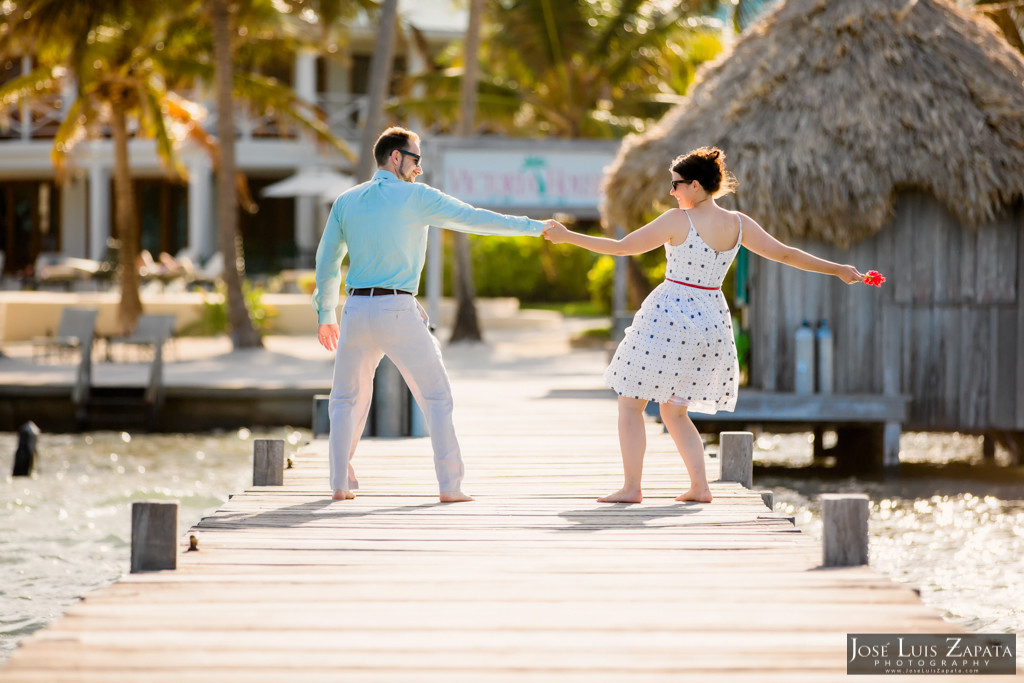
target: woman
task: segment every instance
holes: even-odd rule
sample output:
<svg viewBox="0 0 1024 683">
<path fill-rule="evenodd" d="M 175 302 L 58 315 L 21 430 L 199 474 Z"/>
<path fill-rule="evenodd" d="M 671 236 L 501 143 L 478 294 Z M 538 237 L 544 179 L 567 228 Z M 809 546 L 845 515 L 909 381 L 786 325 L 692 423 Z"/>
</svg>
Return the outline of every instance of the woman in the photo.
<svg viewBox="0 0 1024 683">
<path fill-rule="evenodd" d="M 641 477 L 646 441 L 643 412 L 648 400 L 658 401 L 662 419 L 684 461 L 692 485 L 676 501 L 712 502 L 705 470 L 703 441 L 688 415 L 689 408 L 702 413 L 735 410 L 739 373 L 730 312 L 720 287 L 741 244 L 760 256 L 804 270 L 833 275 L 850 285 L 865 279 L 854 266 L 835 264 L 779 242 L 748 216 L 721 208 L 714 200 L 735 190 L 736 180 L 726 169 L 723 151 L 704 147 L 674 159 L 671 165 L 671 192 L 679 208 L 669 210 L 650 223 L 619 240 L 573 233 L 556 221 L 549 221 L 544 236 L 553 243 L 570 243 L 598 253 L 616 255 L 636 255 L 664 245 L 667 256 L 666 279 L 644 300 L 605 374 L 605 380 L 618 394 L 618 426 L 625 481 L 622 489 L 597 500 L 601 502 L 642 502 Z"/>
</svg>

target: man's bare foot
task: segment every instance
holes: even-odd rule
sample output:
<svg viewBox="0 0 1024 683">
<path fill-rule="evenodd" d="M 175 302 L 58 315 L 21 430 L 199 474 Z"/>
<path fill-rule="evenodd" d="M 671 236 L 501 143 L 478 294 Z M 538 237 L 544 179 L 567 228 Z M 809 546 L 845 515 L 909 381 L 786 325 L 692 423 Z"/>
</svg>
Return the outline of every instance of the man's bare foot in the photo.
<svg viewBox="0 0 1024 683">
<path fill-rule="evenodd" d="M 458 490 L 451 492 L 442 492 L 440 495 L 440 501 L 444 503 L 465 502 L 473 501 L 474 499 L 470 496 Z"/>
<path fill-rule="evenodd" d="M 698 490 L 692 488 L 674 499 L 677 501 L 684 502 L 697 502 L 708 503 L 712 502 L 712 495 L 710 489 L 706 488 Z"/>
<path fill-rule="evenodd" d="M 597 499 L 597 502 L 608 503 L 638 503 L 642 502 L 642 493 L 640 489 L 632 490 L 624 488 L 616 492 Z"/>
<path fill-rule="evenodd" d="M 346 500 L 353 499 L 356 497 L 354 492 L 347 490 L 334 490 L 332 498 L 334 500 Z"/>
</svg>

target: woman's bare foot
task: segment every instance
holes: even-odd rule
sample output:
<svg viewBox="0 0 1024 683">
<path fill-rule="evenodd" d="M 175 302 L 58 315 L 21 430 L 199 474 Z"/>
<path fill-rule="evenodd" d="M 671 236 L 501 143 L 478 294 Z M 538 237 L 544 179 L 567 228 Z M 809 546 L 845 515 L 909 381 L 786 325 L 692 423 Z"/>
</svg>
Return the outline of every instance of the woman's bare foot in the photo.
<svg viewBox="0 0 1024 683">
<path fill-rule="evenodd" d="M 712 500 L 712 495 L 710 489 L 707 488 L 698 490 L 692 488 L 674 499 L 677 501 L 684 502 L 690 501 L 695 502 L 710 503 Z"/>
<path fill-rule="evenodd" d="M 346 500 L 353 499 L 356 497 L 354 492 L 347 490 L 334 490 L 332 497 L 333 500 Z"/>
<path fill-rule="evenodd" d="M 608 503 L 638 503 L 642 502 L 642 493 L 640 489 L 635 490 L 623 488 L 616 492 L 597 499 L 597 502 Z"/>
<path fill-rule="evenodd" d="M 444 503 L 465 502 L 473 501 L 474 499 L 470 496 L 458 490 L 451 492 L 442 492 L 440 495 L 440 501 Z"/>
</svg>

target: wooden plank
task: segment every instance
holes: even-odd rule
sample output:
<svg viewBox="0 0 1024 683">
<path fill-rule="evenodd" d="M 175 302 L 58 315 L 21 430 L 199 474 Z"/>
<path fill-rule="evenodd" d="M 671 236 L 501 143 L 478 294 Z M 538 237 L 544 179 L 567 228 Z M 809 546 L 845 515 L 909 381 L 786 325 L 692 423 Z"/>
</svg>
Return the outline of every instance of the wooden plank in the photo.
<svg viewBox="0 0 1024 683">
<path fill-rule="evenodd" d="M 1015 306 L 1000 306 L 992 308 L 993 330 L 992 346 L 993 350 L 990 360 L 990 383 L 989 406 L 990 410 L 989 425 L 1000 429 L 1014 430 L 1017 404 L 1017 384 L 1018 366 L 1021 362 L 1022 344 L 1018 336 L 1017 323 L 1018 313 Z"/>
<path fill-rule="evenodd" d="M 778 294 L 780 265 L 762 258 L 753 258 L 752 263 L 753 282 L 758 283 L 752 290 L 753 300 L 750 309 L 751 331 L 751 385 L 767 391 L 779 391 L 778 370 L 775 360 L 779 353 L 779 339 L 776 321 L 779 314 L 779 303 Z"/>
<path fill-rule="evenodd" d="M 989 417 L 989 393 L 991 360 L 992 328 L 992 315 L 988 310 L 964 306 L 962 310 L 961 366 L 962 374 L 959 426 L 963 429 L 983 429 L 987 424 Z"/>
<path fill-rule="evenodd" d="M 920 201 L 914 194 L 901 194 L 896 203 L 892 224 L 893 234 L 893 251 L 901 256 L 915 254 L 915 233 L 919 228 L 915 222 L 915 210 Z M 900 304 L 911 304 L 914 300 L 914 271 L 903 263 L 904 267 L 894 268 L 891 274 L 887 274 L 894 291 L 894 300 Z"/>
<path fill-rule="evenodd" d="M 1015 393 L 1016 395 L 1014 429 L 1024 432 L 1024 362 L 1018 358 L 1016 373 Z M 1014 306 L 1017 313 L 1017 337 L 1018 343 L 1024 343 L 1024 291 L 1018 290 L 1018 295 Z M 1018 278 L 1024 278 L 1024 239 L 1018 238 L 1018 250 L 1017 270 Z M 1020 226 L 1024 220 L 1024 208 L 1018 207 L 1014 214 L 1014 222 Z"/>
<path fill-rule="evenodd" d="M 906 416 L 909 397 L 905 395 L 864 394 L 800 395 L 749 390 L 740 392 L 735 412 L 708 416 L 694 413 L 690 416 L 696 423 L 704 420 L 729 423 L 861 423 L 868 422 L 903 421 Z"/>
<path fill-rule="evenodd" d="M 977 270 L 978 283 L 977 302 L 983 304 L 1017 304 L 1017 258 L 1020 226 L 1012 214 L 1001 216 L 991 223 L 981 226 L 978 233 Z"/>
<path fill-rule="evenodd" d="M 937 309 L 937 353 L 941 363 L 941 375 L 938 387 L 939 394 L 938 408 L 934 428 L 939 429 L 956 430 L 959 425 L 959 415 L 961 396 L 962 359 L 963 327 L 962 306 L 950 306 Z"/>
<path fill-rule="evenodd" d="M 935 293 L 934 302 L 940 305 L 958 305 L 962 299 L 962 270 L 961 263 L 965 230 L 949 213 L 944 211 L 940 222 L 942 233 L 941 238 L 937 237 L 933 250 L 936 260 L 932 287 Z"/>
<path fill-rule="evenodd" d="M 882 377 L 882 391 L 885 396 L 895 396 L 903 393 L 903 387 L 901 383 L 903 356 L 901 352 L 902 332 L 902 309 L 892 301 L 883 304 L 881 312 L 881 345 Z"/>
<path fill-rule="evenodd" d="M 933 304 L 935 296 L 933 285 L 936 275 L 936 253 L 942 246 L 936 244 L 936 234 L 941 235 L 941 220 L 936 201 L 931 197 L 923 193 L 915 193 L 907 199 L 912 207 L 912 250 L 900 253 L 906 255 L 908 262 L 905 267 L 912 273 L 912 290 L 911 301 L 916 306 Z"/>
</svg>

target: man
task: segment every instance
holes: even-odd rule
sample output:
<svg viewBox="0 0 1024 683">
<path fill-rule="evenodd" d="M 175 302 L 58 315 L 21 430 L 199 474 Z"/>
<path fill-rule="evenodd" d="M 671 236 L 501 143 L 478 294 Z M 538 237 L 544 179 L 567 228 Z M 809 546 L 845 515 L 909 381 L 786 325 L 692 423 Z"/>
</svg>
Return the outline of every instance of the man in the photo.
<svg viewBox="0 0 1024 683">
<path fill-rule="evenodd" d="M 328 350 L 336 352 L 333 386 L 329 403 L 330 430 L 329 441 L 330 477 L 334 500 L 352 499 L 358 484 L 350 463 L 369 411 L 374 371 L 385 353 L 397 366 L 424 414 L 433 447 L 435 468 L 442 503 L 473 500 L 461 491 L 464 468 L 452 420 L 453 404 L 449 379 L 443 365 L 439 343 L 427 327 L 427 316 L 415 299 L 424 265 L 429 224 L 484 235 L 540 235 L 546 225 L 537 221 L 474 208 L 427 185 L 414 183 L 422 171 L 419 135 L 402 127 L 387 128 L 373 146 L 378 169 L 371 179 L 341 194 L 333 205 L 316 254 L 316 288 L 311 302 L 319 317 L 318 340 Z M 339 326 L 335 311 L 339 300 L 340 265 L 347 251 L 350 261 L 346 282 L 347 297 Z"/>
</svg>

